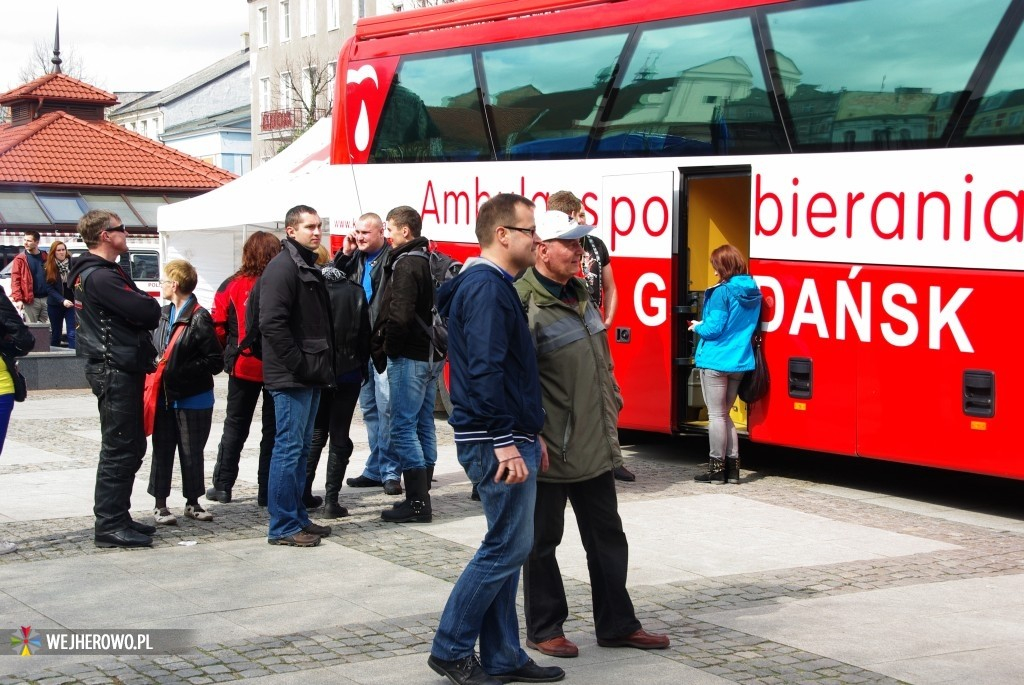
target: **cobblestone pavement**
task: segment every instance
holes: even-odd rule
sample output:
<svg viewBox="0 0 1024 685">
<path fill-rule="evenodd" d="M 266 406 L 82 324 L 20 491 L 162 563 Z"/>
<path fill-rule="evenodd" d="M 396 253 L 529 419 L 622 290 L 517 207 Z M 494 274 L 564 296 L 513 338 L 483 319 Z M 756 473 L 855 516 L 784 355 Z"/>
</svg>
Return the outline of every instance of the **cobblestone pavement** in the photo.
<svg viewBox="0 0 1024 685">
<path fill-rule="evenodd" d="M 680 573 L 663 583 L 644 571 L 654 559 L 632 555 L 630 588 L 638 616 L 647 630 L 670 633 L 672 646 L 655 654 L 595 647 L 589 584 L 562 566 L 572 615 L 564 628 L 588 656 L 557 662 L 568 670 L 568 681 L 742 683 L 962 683 L 960 667 L 973 675 L 970 682 L 1011 682 L 1024 641 L 1024 628 L 1003 626 L 997 607 L 989 620 L 1012 656 L 1010 666 L 980 666 L 964 650 L 942 645 L 922 650 L 901 632 L 906 620 L 924 622 L 924 615 L 871 615 L 872 609 L 847 614 L 852 622 L 831 626 L 838 640 L 873 620 L 892 635 L 882 640 L 894 653 L 843 659 L 844 650 L 807 648 L 808 637 L 786 639 L 787 626 L 743 628 L 744 622 L 762 620 L 796 608 L 831 607 L 903 588 L 931 596 L 927 619 L 956 615 L 956 609 L 945 605 L 947 589 L 972 579 L 1016 581 L 1024 562 L 1024 534 L 1016 520 L 954 521 L 900 502 L 869 502 L 803 481 L 745 471 L 743 486 L 712 486 L 692 482 L 700 468 L 698 439 L 630 446 L 626 454 L 638 481 L 620 485 L 620 508 L 633 544 L 652 529 L 679 526 L 678 544 L 684 557 L 690 540 L 723 541 L 704 572 Z M 203 684 L 263 678 L 264 683 L 440 683 L 424 664 L 441 606 L 409 598 L 408 609 L 352 623 L 339 613 L 327 622 L 317 619 L 302 628 L 221 640 L 203 638 L 192 653 L 172 656 L 0 657 L 0 685 L 19 683 Z M 295 552 L 314 556 L 331 544 L 447 584 L 453 583 L 476 547 L 442 531 L 479 518 L 479 505 L 469 499 L 470 486 L 455 466 L 438 476 L 434 497 L 435 524 L 415 526 L 391 526 L 380 521 L 379 511 L 395 500 L 378 491 L 343 489 L 342 499 L 353 515 L 334 524 L 335 531 L 320 549 Z M 810 563 L 795 546 L 792 563 L 779 562 L 748 572 L 723 572 L 734 560 L 742 566 L 761 551 L 730 548 L 734 529 L 762 522 L 723 519 L 732 530 L 678 520 L 676 503 L 703 502 L 709 498 L 820 525 L 887 535 L 897 542 L 881 551 L 830 563 Z M 95 467 L 98 433 L 94 416 L 59 417 L 49 412 L 54 399 L 76 407 L 93 402 L 90 394 L 73 391 L 48 391 L 16 408 L 0 470 L 0 499 L 16 479 Z M 0 628 L 21 626 L 19 612 L 33 604 L 8 588 L 10 579 L 33 569 L 60 569 L 64 563 L 90 568 L 86 560 L 141 559 L 151 551 L 104 551 L 93 547 L 91 513 L 55 518 L 14 519 L 0 506 L 0 539 L 16 540 L 20 550 L 0 559 Z M 255 504 L 255 483 L 238 482 L 232 504 L 209 507 L 218 514 L 214 525 L 188 521 L 160 530 L 154 547 L 174 556 L 178 543 L 195 541 L 200 546 L 264 539 L 266 516 Z M 454 463 L 450 430 L 438 421 L 442 458 Z M 364 430 L 358 420 L 353 428 L 357 459 L 365 458 Z M 66 601 L 73 604 L 90 585 L 71 578 Z M 184 593 L 211 592 L 198 572 L 195 585 L 185 587 Z M 356 577 L 360 569 L 324 568 L 322 573 Z M 27 447 L 33 450 L 34 459 L 7 459 Z M 997 588 L 978 603 L 1001 604 Z M 149 499 L 137 484 L 135 507 Z M 214 432 L 206 452 L 214 455 L 219 434 Z M 923 546 L 898 549 L 904 540 L 920 541 Z M 218 381 L 218 407 L 223 407 L 224 382 Z M 308 592 L 315 597 L 319 581 L 311 577 Z M 198 611 L 190 618 L 200 625 L 208 614 Z M 126 607 L 122 625 L 130 625 L 133 613 Z M 48 623 L 54 627 L 115 627 Z M 846 533 L 833 538 L 838 546 L 847 545 Z M 148 476 L 148 459 L 139 475 Z M 38 450 L 54 454 L 50 462 Z"/>
</svg>

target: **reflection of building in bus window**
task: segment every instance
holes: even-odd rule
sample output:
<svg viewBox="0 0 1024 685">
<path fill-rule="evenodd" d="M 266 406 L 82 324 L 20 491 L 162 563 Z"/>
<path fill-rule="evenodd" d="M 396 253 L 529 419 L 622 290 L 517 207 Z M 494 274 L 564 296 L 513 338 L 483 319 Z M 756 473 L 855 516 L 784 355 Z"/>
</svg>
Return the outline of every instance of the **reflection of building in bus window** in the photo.
<svg viewBox="0 0 1024 685">
<path fill-rule="evenodd" d="M 482 50 L 481 61 L 490 97 L 490 108 L 501 158 L 522 159 L 544 159 L 577 156 L 585 151 L 599 104 L 607 94 L 628 34 L 619 30 L 611 34 L 575 36 L 560 36 L 506 45 L 499 44 Z"/>
<path fill-rule="evenodd" d="M 417 94 L 397 83 L 388 98 L 388 105 L 382 114 L 376 135 L 375 151 L 386 157 L 398 157 L 409 159 L 438 157 L 440 152 L 431 147 L 439 142 L 440 131 L 431 118 L 423 101 Z"/>
</svg>

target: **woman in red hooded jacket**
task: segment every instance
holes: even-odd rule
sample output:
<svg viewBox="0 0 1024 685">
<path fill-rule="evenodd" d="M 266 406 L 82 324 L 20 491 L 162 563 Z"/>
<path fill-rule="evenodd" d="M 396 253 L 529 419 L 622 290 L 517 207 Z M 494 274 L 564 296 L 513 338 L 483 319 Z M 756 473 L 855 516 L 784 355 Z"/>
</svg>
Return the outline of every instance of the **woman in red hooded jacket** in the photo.
<svg viewBox="0 0 1024 685">
<path fill-rule="evenodd" d="M 280 240 L 269 232 L 257 231 L 248 238 L 243 247 L 241 268 L 221 285 L 216 294 L 211 312 L 217 336 L 224 349 L 225 370 L 229 376 L 226 415 L 213 476 L 213 486 L 206 491 L 207 499 L 224 503 L 231 502 L 233 486 L 238 476 L 241 451 L 247 438 L 257 402 L 263 396 L 262 436 L 260 447 L 258 474 L 258 505 L 266 506 L 270 459 L 276 430 L 274 404 L 263 385 L 263 365 L 261 359 L 239 350 L 238 344 L 246 335 L 246 307 L 249 295 L 267 265 L 281 250 Z"/>
</svg>

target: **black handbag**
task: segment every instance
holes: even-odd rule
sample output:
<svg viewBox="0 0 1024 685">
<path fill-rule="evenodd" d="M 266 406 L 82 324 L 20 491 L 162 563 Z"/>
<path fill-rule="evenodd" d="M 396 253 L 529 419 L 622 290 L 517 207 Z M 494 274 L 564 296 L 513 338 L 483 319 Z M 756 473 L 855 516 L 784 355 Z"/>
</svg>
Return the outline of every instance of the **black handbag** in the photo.
<svg viewBox="0 0 1024 685">
<path fill-rule="evenodd" d="M 739 387 L 739 398 L 748 404 L 756 402 L 766 396 L 769 390 L 770 382 L 769 372 L 765 359 L 763 349 L 763 340 L 762 333 L 756 329 L 751 340 L 755 365 L 753 370 L 745 372 Z"/>
<path fill-rule="evenodd" d="M 26 380 L 19 370 L 17 362 L 7 354 L 0 355 L 3 360 L 13 381 L 14 389 L 14 401 L 21 402 L 25 400 L 27 396 L 27 385 Z"/>
</svg>

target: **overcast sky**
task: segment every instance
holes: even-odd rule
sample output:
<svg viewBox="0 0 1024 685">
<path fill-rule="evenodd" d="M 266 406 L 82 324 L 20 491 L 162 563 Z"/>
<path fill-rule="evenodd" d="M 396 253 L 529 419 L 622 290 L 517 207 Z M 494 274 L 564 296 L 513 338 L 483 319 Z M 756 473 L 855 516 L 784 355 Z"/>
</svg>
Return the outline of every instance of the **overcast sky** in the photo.
<svg viewBox="0 0 1024 685">
<path fill-rule="evenodd" d="M 61 57 L 66 60 L 71 52 L 80 62 L 89 82 L 108 91 L 158 91 L 242 48 L 240 34 L 248 30 L 248 5 L 246 0 L 175 0 L 160 2 L 144 0 L 0 0 L 0 93 L 20 85 L 19 71 L 30 62 L 35 42 L 42 41 L 52 53 L 56 12 L 59 6 Z"/>
</svg>

